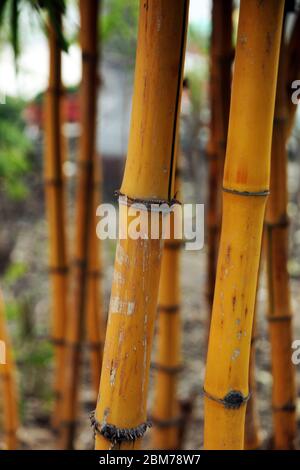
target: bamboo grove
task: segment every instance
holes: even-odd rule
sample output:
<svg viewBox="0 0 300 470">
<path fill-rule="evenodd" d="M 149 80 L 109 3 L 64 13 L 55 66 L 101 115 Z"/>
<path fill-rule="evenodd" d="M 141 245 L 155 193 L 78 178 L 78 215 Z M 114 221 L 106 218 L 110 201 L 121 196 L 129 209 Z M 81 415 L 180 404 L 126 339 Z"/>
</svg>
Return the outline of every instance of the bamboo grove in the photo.
<svg viewBox="0 0 300 470">
<path fill-rule="evenodd" d="M 107 313 L 104 300 L 104 285 L 108 275 L 103 244 L 96 233 L 98 208 L 103 199 L 106 174 L 97 147 L 98 116 L 106 132 L 105 115 L 98 110 L 99 96 L 106 91 L 102 87 L 102 22 L 105 0 L 78 0 L 79 23 L 77 40 L 81 51 L 81 80 L 79 88 L 79 132 L 76 160 L 75 196 L 71 199 L 66 170 L 69 148 L 63 130 L 66 119 L 66 92 L 63 81 L 63 54 L 67 54 L 65 23 L 68 1 L 28 2 L 43 22 L 49 51 L 47 88 L 43 96 L 43 176 L 48 249 L 49 321 L 53 360 L 51 375 L 53 401 L 49 426 L 59 449 L 77 449 L 82 413 L 90 425 L 90 441 L 96 450 L 184 449 L 189 425 L 196 413 L 195 396 L 181 399 L 187 361 L 182 340 L 189 342 L 190 331 L 186 327 L 185 308 L 191 306 L 184 291 L 182 278 L 194 286 L 196 282 L 185 267 L 185 235 L 176 236 L 174 208 L 185 204 L 184 143 L 181 119 L 185 93 L 192 93 L 185 79 L 189 32 L 190 0 L 139 0 L 137 43 L 127 152 L 121 186 L 116 188 L 119 237 L 114 244 L 114 261 Z M 291 358 L 297 320 L 293 315 L 293 289 L 289 271 L 291 227 L 289 209 L 289 143 L 297 120 L 296 105 L 291 98 L 300 70 L 300 13 L 295 2 L 282 0 L 240 0 L 238 8 L 233 0 L 211 0 L 208 58 L 207 97 L 209 111 L 208 134 L 199 157 L 199 166 L 204 163 L 206 192 L 204 225 L 206 261 L 202 287 L 197 284 L 197 292 L 204 291 L 197 314 L 201 320 L 202 356 L 196 398 L 200 398 L 202 427 L 196 419 L 204 450 L 297 450 L 297 370 Z M 0 293 L 0 346 L 4 345 L 5 361 L 0 360 L 1 416 L 1 447 L 11 450 L 20 448 L 20 372 L 7 319 L 5 301 Z M 265 405 L 270 416 L 272 431 L 266 435 L 264 418 L 260 413 L 259 361 L 257 352 L 264 322 L 267 332 L 266 342 L 270 351 L 267 363 L 272 379 L 270 386 L 272 397 Z M 132 239 L 130 230 L 136 208 L 146 224 L 139 226 L 139 237 Z M 92 403 L 88 412 L 82 404 L 81 393 L 87 386 Z M 11 1 L 0 2 L 0 18 Z M 260 286 L 266 289 L 266 302 L 261 302 Z M 165 239 L 164 226 L 170 224 L 169 238 Z M 157 228 L 158 237 L 152 238 L 152 228 Z M 88 386 L 85 378 L 88 369 Z"/>
</svg>

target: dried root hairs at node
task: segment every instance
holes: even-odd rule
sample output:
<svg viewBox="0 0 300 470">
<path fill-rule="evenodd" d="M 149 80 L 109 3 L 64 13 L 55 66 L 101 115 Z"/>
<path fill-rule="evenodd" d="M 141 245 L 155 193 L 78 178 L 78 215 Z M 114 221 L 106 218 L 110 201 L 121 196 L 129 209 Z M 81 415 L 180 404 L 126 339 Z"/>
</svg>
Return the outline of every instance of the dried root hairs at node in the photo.
<svg viewBox="0 0 300 470">
<path fill-rule="evenodd" d="M 90 415 L 91 426 L 94 431 L 94 435 L 99 434 L 103 436 L 114 444 L 118 444 L 122 442 L 132 442 L 143 437 L 148 428 L 152 427 L 151 421 L 145 422 L 139 425 L 134 428 L 119 428 L 112 424 L 105 423 L 101 424 L 95 417 L 95 410 Z"/>
<path fill-rule="evenodd" d="M 229 391 L 223 399 L 218 398 L 214 396 L 209 393 L 203 388 L 203 393 L 207 398 L 220 404 L 224 406 L 225 408 L 230 409 L 238 409 L 242 406 L 247 403 L 251 396 L 251 392 L 246 396 L 243 395 L 240 391 L 234 390 Z"/>
</svg>

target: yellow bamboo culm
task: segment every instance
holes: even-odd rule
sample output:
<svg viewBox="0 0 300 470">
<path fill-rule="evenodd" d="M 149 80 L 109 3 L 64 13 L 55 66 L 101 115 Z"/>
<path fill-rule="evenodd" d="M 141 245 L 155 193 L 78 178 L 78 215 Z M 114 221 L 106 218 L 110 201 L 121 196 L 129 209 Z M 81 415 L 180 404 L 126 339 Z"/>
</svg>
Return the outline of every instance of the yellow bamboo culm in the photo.
<svg viewBox="0 0 300 470">
<path fill-rule="evenodd" d="M 296 435 L 296 398 L 295 367 L 291 360 L 291 345 L 293 340 L 292 329 L 292 317 L 290 301 L 289 276 L 287 271 L 288 253 L 288 227 L 287 204 L 288 200 L 287 183 L 287 163 L 286 140 L 287 112 L 286 87 L 286 49 L 283 39 L 281 48 L 273 128 L 270 195 L 267 206 L 265 224 L 268 282 L 269 307 L 268 312 L 269 330 L 271 346 L 273 385 L 272 403 L 274 432 L 274 449 L 293 449 Z"/>
<path fill-rule="evenodd" d="M 78 404 L 78 391 L 80 384 L 79 374 L 80 370 L 81 349 L 86 322 L 86 315 L 88 283 L 87 278 L 91 226 L 94 220 L 94 193 L 93 188 L 96 133 L 96 120 L 98 77 L 97 71 L 98 65 L 98 36 L 97 32 L 99 2 L 95 0 L 80 0 L 81 27 L 80 36 L 82 51 L 81 115 L 81 132 L 78 168 L 78 181 L 76 197 L 76 221 L 75 254 L 72 266 L 72 303 L 67 323 L 65 365 L 65 378 L 64 382 L 62 435 L 61 442 L 63 448 L 73 448 L 76 428 L 76 419 Z"/>
<path fill-rule="evenodd" d="M 209 164 L 209 193 L 207 222 L 208 226 L 208 259 L 207 282 L 207 296 L 210 306 L 212 303 L 215 283 L 217 259 L 221 220 L 221 207 L 222 203 L 220 182 L 222 182 L 228 125 L 231 88 L 231 68 L 233 57 L 232 32 L 232 0 L 214 0 L 212 4 L 212 30 L 210 50 L 211 59 L 210 70 L 210 95 L 211 111 L 210 134 L 207 149 L 207 153 Z"/>
<path fill-rule="evenodd" d="M 178 375 L 181 369 L 181 335 L 180 306 L 180 251 L 182 240 L 175 237 L 174 228 L 174 215 L 172 211 L 170 218 L 171 236 L 164 243 L 157 310 L 158 314 L 157 331 L 158 341 L 156 359 L 153 365 L 156 376 L 153 410 L 151 417 L 153 424 L 151 447 L 155 449 L 179 449 L 179 428 L 181 424 L 180 408 L 177 395 Z M 175 177 L 175 192 L 177 201 L 181 199 L 179 195 L 180 186 L 178 170 Z"/>
<path fill-rule="evenodd" d="M 235 63 L 234 70 L 227 146 L 223 185 L 223 218 L 209 344 L 204 392 L 205 415 L 204 434 L 204 449 L 244 449 L 244 431 L 246 404 L 249 392 L 248 383 L 250 348 L 265 207 L 269 188 L 271 143 L 276 83 L 284 1 L 274 0 L 255 2 L 251 0 L 241 0 Z"/>
<path fill-rule="evenodd" d="M 259 418 L 257 410 L 257 403 L 255 365 L 255 345 L 257 337 L 256 336 L 257 325 L 256 324 L 256 318 L 254 317 L 252 332 L 251 345 L 250 357 L 249 372 L 249 386 L 251 395 L 249 400 L 247 404 L 245 422 L 245 450 L 256 450 L 260 448 L 261 442 L 260 429 L 259 422 Z"/>
<path fill-rule="evenodd" d="M 64 339 L 67 308 L 67 293 L 68 275 L 66 253 L 65 201 L 65 184 L 63 174 L 63 147 L 62 124 L 62 108 L 61 53 L 56 32 L 54 27 L 50 22 L 49 27 L 49 50 L 50 54 L 49 75 L 49 86 L 46 94 L 45 111 L 45 160 L 44 167 L 46 203 L 49 237 L 50 272 L 52 288 L 53 330 L 52 336 L 54 347 L 54 381 L 55 403 L 52 422 L 54 428 L 57 430 L 61 416 L 61 401 L 64 372 L 63 360 L 64 356 Z M 58 23 L 62 20 L 57 18 Z"/>
<path fill-rule="evenodd" d="M 188 16 L 188 0 L 141 0 L 133 104 L 128 153 L 120 198 L 120 227 L 125 235 L 129 227 L 127 217 L 132 209 L 130 202 L 144 202 L 147 210 L 141 211 L 149 221 L 151 214 L 151 201 L 165 201 L 170 204 L 174 195 L 174 174 L 176 166 L 176 138 L 181 95 L 183 67 Z M 147 230 L 148 238 L 133 239 L 128 237 L 119 240 L 117 247 L 100 385 L 99 396 L 95 416 L 92 421 L 96 434 L 96 449 L 136 449 L 140 447 L 141 439 L 147 427 L 147 414 L 146 403 L 154 321 L 157 303 L 163 240 L 150 237 Z"/>
<path fill-rule="evenodd" d="M 287 62 L 286 65 L 286 95 L 287 111 L 286 134 L 287 140 L 291 134 L 295 121 L 296 112 L 297 108 L 297 104 L 293 103 L 292 99 L 292 93 L 296 91 L 292 86 L 293 81 L 299 78 L 300 70 L 300 54 L 299 50 L 300 36 L 300 12 L 298 12 L 297 16 L 286 51 Z"/>
<path fill-rule="evenodd" d="M 96 229 L 97 222 L 96 213 L 97 208 L 101 201 L 100 192 L 102 185 L 102 181 L 100 168 L 100 164 L 95 153 L 94 169 L 93 196 L 93 208 L 92 222 L 90 226 L 89 251 L 88 256 L 87 285 L 87 294 L 86 298 L 87 304 L 86 342 L 89 350 L 92 389 L 93 395 L 93 400 L 96 404 L 99 388 L 102 360 L 102 353 L 104 338 L 103 303 L 102 300 L 102 285 L 101 281 L 102 277 L 101 250 L 100 240 L 97 238 Z"/>
<path fill-rule="evenodd" d="M 3 413 L 4 441 L 6 451 L 7 450 L 16 450 L 18 446 L 17 432 L 19 425 L 18 404 L 18 400 L 16 382 L 16 375 L 15 364 L 13 359 L 9 337 L 6 324 L 4 302 L 0 291 L 0 347 L 0 381 L 1 397 Z"/>
</svg>

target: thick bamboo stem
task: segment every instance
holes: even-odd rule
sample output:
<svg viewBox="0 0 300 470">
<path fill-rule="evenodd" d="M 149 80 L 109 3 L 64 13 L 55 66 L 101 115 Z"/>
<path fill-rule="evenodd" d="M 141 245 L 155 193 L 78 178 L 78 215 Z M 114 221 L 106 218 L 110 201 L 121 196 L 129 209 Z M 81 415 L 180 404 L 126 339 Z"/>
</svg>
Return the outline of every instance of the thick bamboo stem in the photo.
<svg viewBox="0 0 300 470">
<path fill-rule="evenodd" d="M 233 56 L 232 35 L 232 0 L 214 0 L 212 5 L 212 29 L 211 42 L 210 87 L 211 118 L 210 129 L 210 136 L 207 149 L 207 153 L 209 162 L 209 199 L 208 204 L 209 208 L 208 213 L 208 254 L 207 295 L 210 306 L 212 303 L 215 284 L 217 259 L 220 232 L 221 218 L 221 209 L 222 201 L 220 184 L 223 178 L 223 174 L 228 124 L 231 89 L 231 68 Z"/>
<path fill-rule="evenodd" d="M 146 404 L 154 322 L 158 293 L 162 248 L 162 239 L 151 238 L 147 231 L 147 238 L 140 238 L 136 240 L 129 238 L 119 240 L 116 255 L 114 277 L 111 296 L 98 403 L 93 423 L 96 431 L 96 449 L 119 449 L 138 448 L 142 437 L 147 427 L 147 413 Z M 144 213 L 149 221 L 150 215 L 150 200 L 164 200 L 170 203 L 174 195 L 173 180 L 176 162 L 176 137 L 180 105 L 188 10 L 188 0 L 141 0 L 133 105 L 128 153 L 121 193 L 135 200 L 145 201 L 148 209 Z M 128 227 L 126 218 L 130 207 L 123 204 L 124 198 L 120 197 L 120 225 L 126 233 Z"/>
<path fill-rule="evenodd" d="M 14 361 L 12 355 L 11 347 L 5 319 L 4 304 L 1 291 L 0 294 L 0 340 L 4 342 L 5 348 L 2 352 L 5 352 L 5 358 L 0 359 L 5 359 L 6 363 L 4 364 L 0 363 L 0 379 L 2 395 L 3 409 L 4 438 L 6 450 L 14 450 L 18 447 L 17 430 L 19 425 L 18 408 L 18 401 L 16 383 L 16 373 Z"/>
<path fill-rule="evenodd" d="M 90 227 L 92 223 L 94 206 L 93 199 L 93 179 L 95 148 L 97 89 L 98 47 L 98 40 L 97 31 L 99 2 L 95 0 L 80 0 L 81 27 L 80 36 L 82 51 L 81 114 L 81 133 L 78 169 L 78 184 L 76 198 L 76 222 L 75 255 L 72 266 L 73 298 L 73 303 L 68 320 L 65 369 L 64 396 L 62 438 L 62 447 L 67 448 L 73 448 L 76 426 L 76 412 L 78 404 L 78 390 L 80 383 L 79 377 L 81 353 L 80 349 L 82 345 L 86 310 L 87 274 L 90 231 Z"/>
<path fill-rule="evenodd" d="M 244 446 L 246 450 L 256 450 L 260 448 L 261 442 L 260 433 L 259 418 L 257 410 L 256 380 L 255 369 L 256 364 L 255 361 L 255 346 L 257 330 L 256 320 L 254 316 L 254 321 L 253 325 L 251 343 L 250 359 L 249 370 L 249 387 L 251 395 L 249 400 L 247 404 L 245 422 L 245 442 Z"/>
<path fill-rule="evenodd" d="M 292 318 L 290 302 L 289 276 L 287 270 L 288 254 L 287 175 L 286 132 L 287 119 L 285 65 L 285 45 L 283 41 L 281 48 L 273 128 L 270 195 L 267 207 L 266 218 L 266 235 L 269 305 L 268 315 L 272 357 L 273 391 L 272 405 L 273 409 L 274 437 L 274 445 L 276 449 L 293 449 L 296 432 L 296 398 L 295 369 L 291 359 L 292 329 Z"/>
<path fill-rule="evenodd" d="M 152 417 L 152 421 L 154 426 L 152 433 L 152 441 L 151 446 L 155 449 L 179 449 L 179 432 L 181 424 L 180 408 L 177 393 L 178 374 L 181 368 L 181 337 L 180 333 L 181 329 L 180 312 L 180 251 L 182 240 L 174 237 L 174 230 L 171 229 L 171 233 L 170 239 L 165 241 L 164 245 L 160 281 L 158 303 L 158 321 L 157 330 L 158 342 L 155 363 L 153 364 L 156 375 L 155 393 Z M 180 186 L 178 172 L 176 172 L 175 183 L 175 189 L 176 199 L 180 200 L 179 196 Z M 170 213 L 170 220 L 171 228 L 174 226 L 174 213 Z"/>
<path fill-rule="evenodd" d="M 205 414 L 204 445 L 206 449 L 242 449 L 244 445 L 244 431 L 246 404 L 249 392 L 248 383 L 250 347 L 260 254 L 263 223 L 267 195 L 269 188 L 271 141 L 277 71 L 284 1 L 272 0 L 261 2 L 254 2 L 250 0 L 241 0 L 236 53 L 232 90 L 228 138 L 224 175 L 223 212 L 222 228 L 210 335 L 205 383 Z"/>
<path fill-rule="evenodd" d="M 55 402 L 52 425 L 57 428 L 61 415 L 61 400 L 64 372 L 63 362 L 64 354 L 64 339 L 67 308 L 67 290 L 68 276 L 66 252 L 65 205 L 65 184 L 63 174 L 62 102 L 61 97 L 62 93 L 61 74 L 61 52 L 54 26 L 50 24 L 49 29 L 49 49 L 50 55 L 49 78 L 49 85 L 46 96 L 45 109 L 45 162 L 44 166 L 45 182 L 46 203 L 49 237 L 50 273 L 52 288 L 53 328 L 52 336 L 54 347 L 54 380 Z M 61 21 L 59 17 L 57 21 Z"/>
</svg>

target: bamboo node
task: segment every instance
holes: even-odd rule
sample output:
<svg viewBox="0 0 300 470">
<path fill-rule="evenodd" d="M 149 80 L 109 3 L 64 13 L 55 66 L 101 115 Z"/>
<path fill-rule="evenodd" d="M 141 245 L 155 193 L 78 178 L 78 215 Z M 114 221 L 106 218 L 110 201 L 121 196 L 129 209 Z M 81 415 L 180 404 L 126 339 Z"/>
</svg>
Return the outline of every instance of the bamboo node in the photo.
<svg viewBox="0 0 300 470">
<path fill-rule="evenodd" d="M 173 305 L 164 305 L 160 304 L 159 306 L 158 304 L 157 311 L 158 313 L 162 313 L 160 312 L 174 314 L 179 312 L 180 306 L 179 304 Z"/>
<path fill-rule="evenodd" d="M 267 321 L 272 323 L 273 322 L 287 322 L 292 320 L 292 316 L 290 315 L 277 316 L 273 315 L 269 315 L 268 317 L 267 315 Z"/>
<path fill-rule="evenodd" d="M 277 406 L 273 405 L 272 408 L 274 412 L 290 412 L 292 413 L 296 411 L 296 407 L 295 403 L 291 402 L 289 402 L 281 406 Z"/>
<path fill-rule="evenodd" d="M 59 87 L 51 86 L 46 89 L 47 93 L 52 94 L 58 96 L 63 96 L 65 93 L 65 91 L 63 87 Z"/>
<path fill-rule="evenodd" d="M 68 266 L 49 266 L 48 270 L 49 274 L 53 274 L 51 275 L 57 274 L 64 275 L 68 274 L 69 269 Z"/>
<path fill-rule="evenodd" d="M 270 191 L 268 189 L 260 191 L 242 191 L 235 189 L 227 188 L 223 186 L 223 192 L 231 193 L 232 194 L 241 196 L 252 197 L 250 196 L 259 197 L 265 197 L 269 195 L 270 193 Z"/>
<path fill-rule="evenodd" d="M 209 393 L 203 388 L 203 392 L 205 397 L 222 405 L 226 408 L 229 409 L 238 409 L 243 405 L 247 403 L 250 398 L 251 394 L 250 392 L 247 396 L 244 396 L 241 392 L 236 390 L 232 390 L 227 393 L 223 399 L 214 396 Z"/>
<path fill-rule="evenodd" d="M 164 244 L 164 248 L 168 250 L 180 250 L 182 246 L 186 245 L 184 240 L 179 240 L 175 242 L 176 241 L 170 241 L 166 240 Z"/>
<path fill-rule="evenodd" d="M 119 203 L 128 206 L 135 205 L 137 209 L 142 209 L 146 207 L 147 211 L 154 212 L 169 213 L 173 205 L 181 205 L 180 201 L 174 198 L 170 200 L 164 199 L 146 198 L 148 199 L 130 197 L 124 194 L 117 190 L 114 195 L 119 198 Z M 169 209 L 163 208 L 152 207 L 157 205 L 167 205 Z M 139 208 L 139 205 L 144 206 Z"/>
<path fill-rule="evenodd" d="M 277 228 L 288 228 L 290 224 L 290 221 L 288 217 L 286 216 L 285 216 L 276 222 L 271 222 L 265 221 L 264 224 L 266 228 L 266 229 L 271 230 Z"/>
<path fill-rule="evenodd" d="M 171 375 L 176 374 L 182 371 L 183 367 L 183 365 L 182 364 L 177 366 L 168 366 L 152 362 L 151 365 L 151 369 L 157 370 L 157 371 L 166 373 Z"/>
<path fill-rule="evenodd" d="M 60 188 L 62 187 L 64 182 L 63 178 L 46 178 L 44 181 L 45 186 L 51 186 L 53 187 Z"/>
<path fill-rule="evenodd" d="M 50 342 L 55 346 L 60 346 L 60 347 L 65 345 L 65 342 L 64 338 L 59 338 L 51 337 L 53 338 L 49 338 Z"/>
<path fill-rule="evenodd" d="M 122 443 L 123 442 L 132 442 L 143 437 L 145 433 L 148 428 L 152 427 L 152 424 L 149 420 L 133 428 L 119 428 L 112 424 L 105 423 L 101 424 L 96 418 L 95 411 L 90 414 L 90 418 L 91 426 L 94 431 L 94 435 L 98 434 L 101 435 L 108 440 L 112 442 L 113 445 Z"/>
<path fill-rule="evenodd" d="M 184 421 L 183 416 L 178 416 L 173 418 L 167 419 L 159 419 L 152 416 L 151 417 L 151 421 L 153 425 L 157 427 L 162 429 L 172 427 L 181 427 Z"/>
</svg>

